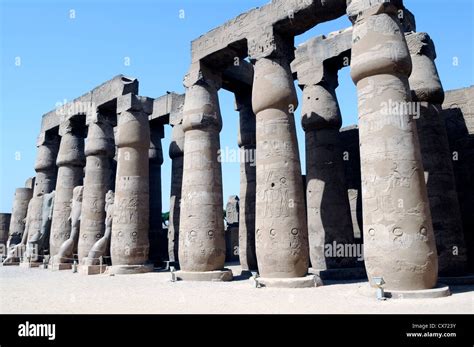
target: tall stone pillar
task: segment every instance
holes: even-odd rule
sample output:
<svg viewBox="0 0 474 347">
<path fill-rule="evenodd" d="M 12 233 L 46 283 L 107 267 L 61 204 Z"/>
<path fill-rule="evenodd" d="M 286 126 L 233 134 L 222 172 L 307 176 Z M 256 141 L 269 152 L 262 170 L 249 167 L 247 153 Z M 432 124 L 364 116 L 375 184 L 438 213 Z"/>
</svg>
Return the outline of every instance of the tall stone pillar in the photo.
<svg viewBox="0 0 474 347">
<path fill-rule="evenodd" d="M 185 134 L 184 162 L 179 237 L 179 262 L 181 271 L 177 273 L 178 279 L 189 280 L 232 280 L 232 271 L 224 269 L 226 251 L 223 215 L 222 175 L 220 162 L 218 156 L 220 145 L 219 133 L 222 127 L 222 123 L 217 92 L 220 87 L 220 77 L 213 74 L 206 67 L 202 66 L 192 67 L 191 71 L 185 78 L 186 95 L 183 111 L 183 130 Z"/>
<path fill-rule="evenodd" d="M 416 101 L 420 112 L 416 120 L 426 180 L 432 218 L 438 253 L 439 276 L 454 276 L 464 274 L 467 268 L 467 255 L 463 231 L 460 209 L 456 189 L 452 161 L 445 124 L 441 119 L 442 104 L 444 100 L 444 91 L 434 61 L 436 57 L 435 46 L 428 34 L 411 32 L 405 35 L 411 56 L 413 67 L 413 71 L 409 79 L 413 101 Z"/>
<path fill-rule="evenodd" d="M 151 262 L 157 265 L 159 265 L 168 258 L 166 250 L 167 236 L 163 235 L 162 218 L 162 199 L 161 176 L 161 166 L 163 163 L 163 154 L 161 140 L 164 136 L 164 129 L 163 124 L 156 124 L 150 123 L 150 133 L 151 139 L 149 153 L 150 200 L 150 227 L 149 231 L 150 253 L 149 257 Z"/>
<path fill-rule="evenodd" d="M 239 235 L 239 256 L 241 267 L 243 272 L 255 271 L 258 269 L 255 246 L 255 213 L 256 179 L 256 162 L 255 158 L 256 146 L 256 119 L 252 107 L 252 95 L 251 91 L 245 91 L 235 95 L 236 103 L 236 109 L 239 113 L 239 121 L 238 144 L 240 148 L 240 192 Z"/>
<path fill-rule="evenodd" d="M 85 146 L 85 151 L 86 161 L 83 194 L 83 199 L 80 226 L 80 235 L 78 243 L 78 257 L 81 265 L 84 259 L 88 254 L 94 244 L 104 235 L 105 229 L 105 225 L 104 221 L 106 216 L 105 206 L 106 193 L 110 190 L 114 188 L 115 175 L 113 162 L 113 158 L 115 154 L 115 149 L 113 127 L 103 114 L 97 113 L 88 115 L 86 122 L 88 129 L 88 134 Z"/>
<path fill-rule="evenodd" d="M 0 253 L 0 257 L 6 254 L 6 247 L 8 239 L 9 233 L 9 229 L 11 217 L 12 215 L 9 213 L 0 213 L 0 251 L 3 251 Z"/>
<path fill-rule="evenodd" d="M 149 98 L 143 98 L 130 93 L 117 99 L 117 117 L 118 121 L 116 143 L 118 150 L 118 157 L 115 192 L 115 197 L 111 244 L 111 256 L 112 266 L 107 270 L 111 273 L 136 273 L 153 271 L 153 266 L 148 264 L 149 252 L 149 242 L 148 238 L 149 226 L 149 163 L 150 129 L 148 119 L 148 115 L 152 113 L 153 101 Z"/>
<path fill-rule="evenodd" d="M 349 267 L 355 265 L 354 259 L 346 255 L 337 256 L 336 249 L 341 246 L 354 245 L 354 238 L 350 206 L 347 192 L 341 143 L 339 130 L 342 124 L 342 119 L 335 91 L 338 85 L 337 69 L 323 68 L 323 61 L 321 66 L 308 71 L 300 71 L 299 83 L 303 90 L 302 119 L 302 126 L 305 131 L 306 147 L 306 193 L 310 258 L 313 269 L 322 270 Z M 326 256 L 326 245 L 332 248 L 331 257 Z"/>
<path fill-rule="evenodd" d="M 180 210 L 183 169 L 184 141 L 184 135 L 182 123 L 182 120 L 181 120 L 173 126 L 171 137 L 171 141 L 169 149 L 169 155 L 172 161 L 171 183 L 170 198 L 170 209 L 168 229 L 168 247 L 169 261 L 176 266 L 179 262 L 178 253 L 180 222 Z"/>
<path fill-rule="evenodd" d="M 374 277 L 384 277 L 386 291 L 400 290 L 404 291 L 430 289 L 436 285 L 438 265 L 436 248 L 426 188 L 419 143 L 414 120 L 408 113 L 403 111 L 410 100 L 410 93 L 408 80 L 412 67 L 407 45 L 397 17 L 396 1 L 379 1 L 352 0 L 346 10 L 353 23 L 353 39 L 351 65 L 351 77 L 357 86 L 360 139 L 361 169 L 363 195 L 362 199 L 364 230 L 364 254 L 366 269 L 372 286 Z"/>
<path fill-rule="evenodd" d="M 256 182 L 256 252 L 261 283 L 266 286 L 281 282 L 281 278 L 292 286 L 315 286 L 314 279 L 306 276 L 309 262 L 308 235 L 303 186 L 294 117 L 294 112 L 298 104 L 296 92 L 290 67 L 290 63 L 293 58 L 293 42 L 287 42 L 271 32 L 249 41 L 249 53 L 254 66 L 254 78 L 252 98 L 253 110 L 256 116 L 256 159 L 257 163 Z"/>
<path fill-rule="evenodd" d="M 51 193 L 55 188 L 57 180 L 57 172 L 56 160 L 58 153 L 59 139 L 56 135 L 49 133 L 41 133 L 38 139 L 38 148 L 35 166 L 36 175 L 33 196 L 29 203 L 27 213 L 24 239 L 25 243 L 29 240 L 40 240 L 46 249 L 49 245 L 49 230 L 42 230 L 43 202 L 44 195 Z M 37 250 L 41 252 L 45 250 Z"/>
<path fill-rule="evenodd" d="M 84 145 L 84 129 L 78 124 L 71 119 L 63 121 L 60 125 L 59 133 L 61 139 L 58 156 L 56 162 L 58 169 L 58 176 L 57 176 L 55 201 L 53 211 L 50 236 L 50 254 L 51 258 L 57 254 L 63 242 L 69 239 L 71 231 L 71 225 L 68 220 L 71 210 L 71 203 L 74 187 L 83 185 L 84 169 L 85 164 Z"/>
<path fill-rule="evenodd" d="M 12 215 L 10 220 L 9 233 L 9 237 L 7 246 L 11 247 L 21 242 L 22 237 L 25 230 L 25 220 L 27 215 L 28 205 L 33 195 L 33 189 L 29 188 L 17 188 L 15 192 L 12 211 Z"/>
</svg>

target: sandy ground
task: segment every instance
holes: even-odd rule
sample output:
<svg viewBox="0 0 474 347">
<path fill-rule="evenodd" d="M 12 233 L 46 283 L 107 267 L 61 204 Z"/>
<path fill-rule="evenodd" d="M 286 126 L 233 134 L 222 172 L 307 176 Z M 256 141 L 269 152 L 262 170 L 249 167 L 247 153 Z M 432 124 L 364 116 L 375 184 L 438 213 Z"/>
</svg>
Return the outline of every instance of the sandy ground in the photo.
<svg viewBox="0 0 474 347">
<path fill-rule="evenodd" d="M 297 289 L 255 288 L 249 280 L 237 277 L 233 282 L 224 283 L 186 282 L 171 282 L 170 272 L 159 272 L 135 275 L 120 275 L 112 276 L 104 275 L 86 276 L 68 271 L 52 272 L 48 270 L 18 268 L 20 267 L 0 267 L 0 313 L 21 313 L 25 314 L 42 313 L 182 313 L 308 313 L 313 314 L 326 313 L 474 313 L 474 286 L 451 286 L 453 295 L 445 298 L 431 299 L 415 299 L 376 301 L 375 291 L 369 287 L 366 281 L 359 282 L 331 283 L 321 287 L 305 289 Z M 236 276 L 240 273 L 240 266 L 230 266 Z"/>
</svg>

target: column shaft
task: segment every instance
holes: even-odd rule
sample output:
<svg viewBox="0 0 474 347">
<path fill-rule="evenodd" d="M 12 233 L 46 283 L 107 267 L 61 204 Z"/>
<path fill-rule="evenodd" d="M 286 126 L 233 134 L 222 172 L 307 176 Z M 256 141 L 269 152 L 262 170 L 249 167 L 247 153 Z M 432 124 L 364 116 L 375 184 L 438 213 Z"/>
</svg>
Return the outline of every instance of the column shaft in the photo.
<svg viewBox="0 0 474 347">
<path fill-rule="evenodd" d="M 306 141 L 306 190 L 309 244 L 311 264 L 314 269 L 323 270 L 330 268 L 347 267 L 354 264 L 353 260 L 346 255 L 340 256 L 335 256 L 335 249 L 331 252 L 334 256 L 326 257 L 326 245 L 333 248 L 339 245 L 354 245 L 354 238 L 349 200 L 347 193 L 343 159 L 339 130 L 342 124 L 342 120 L 335 92 L 335 87 L 328 83 L 324 82 L 317 85 L 306 85 L 303 90 L 303 99 L 302 120 Z M 337 84 L 337 72 L 332 72 L 333 83 Z"/>
<path fill-rule="evenodd" d="M 185 133 L 184 160 L 179 238 L 179 260 L 181 270 L 191 272 L 203 272 L 223 269 L 225 260 L 225 240 L 223 216 L 223 205 L 221 164 L 218 160 L 218 152 L 220 148 L 219 133 L 222 127 L 217 91 L 214 81 L 201 80 L 187 88 L 183 114 L 183 129 Z"/>
<path fill-rule="evenodd" d="M 422 157 L 426 180 L 434 231 L 437 245 L 439 269 L 439 274 L 444 276 L 465 274 L 467 263 L 467 255 L 464 237 L 460 209 L 456 189 L 452 161 L 446 129 L 440 115 L 442 104 L 444 100 L 444 91 L 434 61 L 436 54 L 433 42 L 426 33 L 407 33 L 406 37 L 413 65 L 413 71 L 409 79 L 413 100 L 417 102 L 419 113 L 416 121 Z"/>
<path fill-rule="evenodd" d="M 264 57 L 257 60 L 255 64 L 252 104 L 256 119 L 256 157 L 257 161 L 256 184 L 256 252 L 259 272 L 262 277 L 275 278 L 285 278 L 302 277 L 307 274 L 309 257 L 307 227 L 303 187 L 293 111 L 297 108 L 297 98 L 292 76 L 287 58 Z"/>
<path fill-rule="evenodd" d="M 115 199 L 111 243 L 111 255 L 112 265 L 118 272 L 127 271 L 140 272 L 152 270 L 149 266 L 145 266 L 149 257 L 149 242 L 148 238 L 149 226 L 149 158 L 148 153 L 150 145 L 150 129 L 148 121 L 148 116 L 143 107 L 144 100 L 132 94 L 128 94 L 118 99 L 118 127 L 116 143 L 118 147 L 118 159 L 115 192 Z"/>
<path fill-rule="evenodd" d="M 57 254 L 63 242 L 69 239 L 71 231 L 71 225 L 68 219 L 71 212 L 71 201 L 73 197 L 73 191 L 74 187 L 82 185 L 83 181 L 85 160 L 84 153 L 84 138 L 78 134 L 78 129 L 74 129 L 70 121 L 67 121 L 60 126 L 61 141 L 58 156 L 56 163 L 58 167 L 58 173 L 56 185 L 56 192 L 51 225 L 50 246 L 50 253 L 51 257 Z"/>
<path fill-rule="evenodd" d="M 105 229 L 104 223 L 106 215 L 105 207 L 106 201 L 106 193 L 110 190 L 114 188 L 115 175 L 113 161 L 115 151 L 113 127 L 104 119 L 98 114 L 98 118 L 89 122 L 88 127 L 88 135 L 85 147 L 86 162 L 85 171 L 82 209 L 80 227 L 80 237 L 78 243 L 78 255 L 80 263 L 86 257 L 94 244 L 104 235 Z"/>
<path fill-rule="evenodd" d="M 240 210 L 239 217 L 239 256 L 241 267 L 243 271 L 258 270 L 255 246 L 255 210 L 256 188 L 256 162 L 255 158 L 256 150 L 256 119 L 252 109 L 251 95 L 251 91 L 247 93 L 236 94 L 236 108 L 239 113 L 239 125 L 238 144 L 240 148 L 240 199 L 239 206 Z"/>
<path fill-rule="evenodd" d="M 161 175 L 161 166 L 163 163 L 163 156 L 161 140 L 164 136 L 163 124 L 158 124 L 151 127 L 151 139 L 149 152 L 150 168 L 149 166 L 150 184 L 150 229 L 149 233 L 150 251 L 150 261 L 157 265 L 166 260 L 168 257 L 166 250 L 166 235 L 163 235 L 162 218 L 162 198 Z"/>
<path fill-rule="evenodd" d="M 27 215 L 29 201 L 30 201 L 33 195 L 33 189 L 27 188 L 16 188 L 15 194 L 13 203 L 12 214 L 10 222 L 9 231 L 8 247 L 13 246 L 21 242 L 22 237 L 25 230 L 25 219 Z"/>
<path fill-rule="evenodd" d="M 183 172 L 184 138 L 182 123 L 178 123 L 173 126 L 172 135 L 169 151 L 169 155 L 172 161 L 171 183 L 170 200 L 170 209 L 168 231 L 168 250 L 170 263 L 171 262 L 179 263 L 178 251 L 180 223 L 180 209 Z"/>
<path fill-rule="evenodd" d="M 351 77 L 357 86 L 358 96 L 361 160 L 363 218 L 364 222 L 364 255 L 366 268 L 371 284 L 373 277 L 382 277 L 386 283 L 385 288 L 389 290 L 419 290 L 433 288 L 437 281 L 437 255 L 418 139 L 415 124 L 411 116 L 405 111 L 405 107 L 410 100 L 408 77 L 411 72 L 411 61 L 407 46 L 397 17 L 397 8 L 391 3 L 376 4 L 369 8 L 365 8 L 367 2 L 360 0 L 353 0 L 347 10 L 354 23 L 351 68 Z"/>
</svg>

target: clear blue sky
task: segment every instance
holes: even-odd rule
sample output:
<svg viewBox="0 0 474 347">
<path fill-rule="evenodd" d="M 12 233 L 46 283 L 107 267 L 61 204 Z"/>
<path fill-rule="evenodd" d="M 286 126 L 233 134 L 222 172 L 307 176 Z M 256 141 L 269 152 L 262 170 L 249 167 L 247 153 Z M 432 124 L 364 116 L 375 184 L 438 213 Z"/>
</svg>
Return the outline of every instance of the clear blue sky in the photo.
<svg viewBox="0 0 474 347">
<path fill-rule="evenodd" d="M 15 188 L 23 186 L 26 179 L 35 174 L 33 167 L 36 153 L 35 141 L 40 129 L 41 115 L 55 108 L 56 103 L 75 98 L 120 73 L 138 78 L 140 82 L 140 95 L 152 97 L 162 96 L 167 90 L 183 93 L 182 79 L 189 65 L 191 40 L 245 11 L 268 2 L 263 0 L 13 0 L 0 0 L 0 164 L 0 212 L 10 212 Z M 464 87 L 474 84 L 473 0 L 405 0 L 405 5 L 416 15 L 418 31 L 427 31 L 435 42 L 438 54 L 437 65 L 446 90 Z M 340 72 L 340 86 L 337 91 L 345 126 L 357 123 L 357 106 L 355 90 L 347 68 Z M 221 90 L 220 97 L 224 127 L 221 134 L 221 146 L 236 149 L 238 115 L 234 110 L 232 94 Z M 228 196 L 239 193 L 239 163 L 223 163 L 224 203 Z M 171 168 L 168 152 L 170 129 L 168 126 L 163 144 L 165 161 L 162 170 L 163 210 L 168 211 Z M 337 20 L 323 24 L 296 38 L 296 45 L 311 37 L 341 29 L 351 25 L 345 16 Z M 299 108 L 296 113 L 299 144 L 304 173 L 304 134 L 301 129 Z M 123 65 L 126 57 L 130 58 L 130 66 Z M 185 18 L 180 20 L 180 10 L 184 10 Z M 458 59 L 459 65 L 453 66 L 453 57 Z M 75 11 L 75 18 L 70 18 L 71 10 Z M 18 56 L 22 63 L 17 67 Z"/>
</svg>

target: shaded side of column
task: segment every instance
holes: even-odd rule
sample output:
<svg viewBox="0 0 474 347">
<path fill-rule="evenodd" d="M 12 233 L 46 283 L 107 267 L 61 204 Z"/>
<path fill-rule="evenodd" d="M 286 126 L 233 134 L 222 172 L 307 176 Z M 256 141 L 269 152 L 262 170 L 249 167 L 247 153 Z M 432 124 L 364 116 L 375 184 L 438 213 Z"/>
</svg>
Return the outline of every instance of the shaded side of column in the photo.
<svg viewBox="0 0 474 347">
<path fill-rule="evenodd" d="M 467 265 L 467 255 L 464 238 L 460 209 L 456 189 L 452 161 L 446 129 L 440 115 L 444 98 L 444 91 L 434 61 L 436 57 L 435 45 L 427 33 L 406 33 L 407 43 L 410 51 L 413 67 L 413 71 L 409 79 L 413 101 L 417 101 L 417 127 L 426 179 L 429 200 L 438 254 L 439 274 L 444 276 L 465 274 Z"/>
<path fill-rule="evenodd" d="M 342 150 L 339 131 L 342 124 L 342 120 L 335 90 L 338 84 L 337 79 L 337 70 L 325 69 L 322 81 L 316 84 L 308 84 L 303 86 L 302 127 L 305 131 L 306 147 L 306 176 L 307 183 L 306 190 L 309 244 L 311 264 L 314 269 L 322 270 L 345 267 L 354 265 L 353 259 L 346 256 L 337 256 L 335 251 L 341 244 L 346 250 L 346 245 L 354 245 L 354 239 L 350 207 L 347 193 Z M 332 256 L 326 256 L 326 247 L 330 248 Z"/>
<path fill-rule="evenodd" d="M 419 143 L 415 123 L 404 107 L 411 101 L 408 80 L 412 67 L 407 45 L 397 15 L 396 1 L 382 1 L 372 2 L 371 8 L 366 0 L 352 0 L 346 11 L 353 23 L 353 39 L 351 65 L 351 77 L 357 86 L 361 157 L 362 195 L 364 230 L 364 252 L 365 264 L 370 282 L 373 286 L 373 277 L 383 277 L 386 290 L 419 290 L 432 288 L 436 285 L 438 268 L 436 248 L 425 182 Z"/>
<path fill-rule="evenodd" d="M 111 243 L 111 254 L 112 266 L 110 271 L 118 273 L 133 273 L 151 271 L 152 267 L 147 264 L 149 256 L 149 242 L 148 238 L 149 228 L 149 165 L 150 129 L 148 117 L 152 110 L 152 99 L 144 98 L 131 94 L 127 94 L 117 99 L 117 111 L 118 119 L 116 143 L 118 147 L 118 156 L 113 221 Z"/>
<path fill-rule="evenodd" d="M 150 252 L 149 258 L 152 263 L 159 265 L 168 258 L 167 249 L 167 235 L 162 232 L 164 232 L 162 222 L 162 198 L 161 175 L 161 167 L 163 163 L 163 154 L 161 140 L 164 136 L 164 129 L 163 124 L 157 124 L 151 123 L 150 125 L 151 139 L 149 153 L 150 196 L 150 228 L 149 232 Z"/>
<path fill-rule="evenodd" d="M 0 246 L 1 244 L 3 250 L 6 250 L 6 247 L 9 235 L 9 228 L 12 214 L 8 213 L 0 213 Z M 1 257 L 5 254 L 0 254 Z"/>
<path fill-rule="evenodd" d="M 71 225 L 68 219 L 71 212 L 71 204 L 74 187 L 82 185 L 83 183 L 85 161 L 84 148 L 84 127 L 72 119 L 63 121 L 60 125 L 59 132 L 61 139 L 56 165 L 58 166 L 58 173 L 56 185 L 56 192 L 51 225 L 50 246 L 50 253 L 51 257 L 57 254 L 63 242 L 69 239 L 71 231 Z"/>
<path fill-rule="evenodd" d="M 94 244 L 103 237 L 105 230 L 105 222 L 106 213 L 105 208 L 107 191 L 114 189 L 115 172 L 113 162 L 113 158 L 115 154 L 115 149 L 113 127 L 106 117 L 97 112 L 88 116 L 86 123 L 88 127 L 88 134 L 85 146 L 85 151 L 86 161 L 83 194 L 83 199 L 80 226 L 80 235 L 78 243 L 78 254 L 79 262 L 82 263 Z"/>
<path fill-rule="evenodd" d="M 168 231 L 168 248 L 169 260 L 170 262 L 179 263 L 178 249 L 179 243 L 180 217 L 180 209 L 183 172 L 184 136 L 182 121 L 181 119 L 180 122 L 174 125 L 172 130 L 171 141 L 169 149 L 169 155 L 172 161 L 171 181 L 170 200 L 170 209 Z"/>
<path fill-rule="evenodd" d="M 270 32 L 251 40 L 249 52 L 254 66 L 254 79 L 252 97 L 252 105 L 256 118 L 256 214 L 255 218 L 256 238 L 256 252 L 259 272 L 262 277 L 271 278 L 293 278 L 306 276 L 309 262 L 308 235 L 305 202 L 294 116 L 298 103 L 292 75 L 289 64 L 293 58 L 293 43 Z"/>
<path fill-rule="evenodd" d="M 239 215 L 239 257 L 242 271 L 255 271 L 258 269 L 255 246 L 255 210 L 256 188 L 256 162 L 255 158 L 256 146 L 256 119 L 252 107 L 252 95 L 251 90 L 235 95 L 236 103 L 236 109 L 239 113 L 239 121 L 238 144 L 240 148 L 240 197 L 239 206 L 240 210 Z"/>
</svg>

